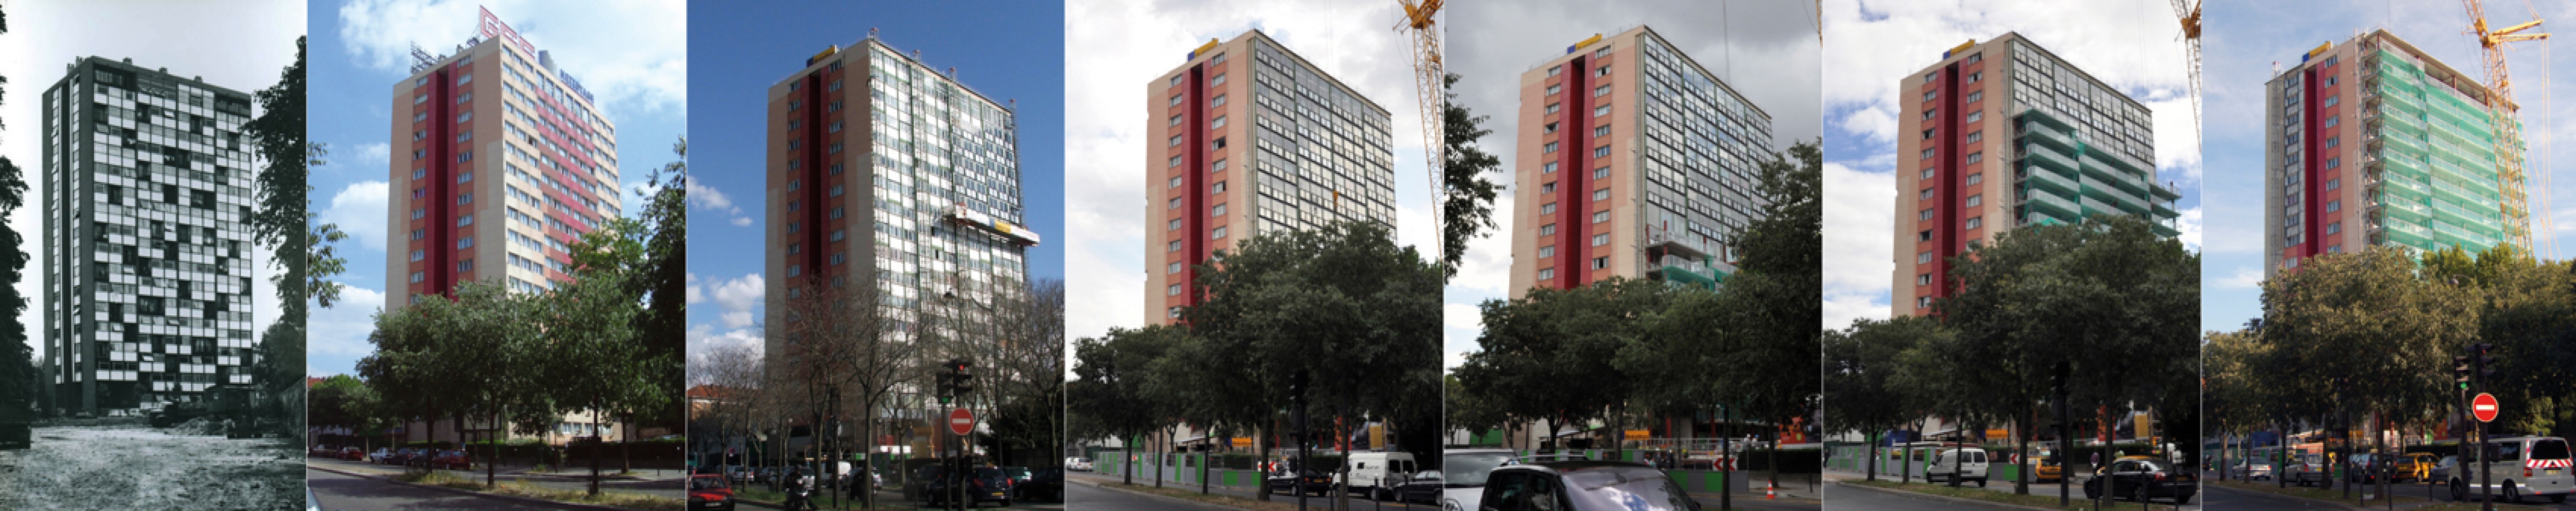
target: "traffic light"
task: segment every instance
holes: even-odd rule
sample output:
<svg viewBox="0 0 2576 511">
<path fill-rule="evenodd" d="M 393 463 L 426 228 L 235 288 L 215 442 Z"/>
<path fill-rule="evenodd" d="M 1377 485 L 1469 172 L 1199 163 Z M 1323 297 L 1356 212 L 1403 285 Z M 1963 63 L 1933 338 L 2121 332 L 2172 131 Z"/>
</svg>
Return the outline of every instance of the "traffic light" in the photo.
<svg viewBox="0 0 2576 511">
<path fill-rule="evenodd" d="M 954 381 L 952 389 L 954 393 L 961 396 L 972 392 L 976 389 L 973 385 L 974 377 L 970 370 L 971 364 L 967 359 L 953 359 L 948 361 L 946 365 L 953 373 Z"/>
<path fill-rule="evenodd" d="M 2474 357 L 2475 377 L 2477 382 L 2482 384 L 2495 376 L 2497 371 L 2493 368 L 2499 361 L 2491 354 L 2495 346 L 2487 343 L 2476 343 L 2470 347 Z"/>
<path fill-rule="evenodd" d="M 2465 356 L 2452 356 L 2453 365 L 2452 372 L 2454 376 L 2454 381 L 2459 390 L 2469 390 L 2474 372 L 2472 365 L 2471 357 Z"/>
</svg>

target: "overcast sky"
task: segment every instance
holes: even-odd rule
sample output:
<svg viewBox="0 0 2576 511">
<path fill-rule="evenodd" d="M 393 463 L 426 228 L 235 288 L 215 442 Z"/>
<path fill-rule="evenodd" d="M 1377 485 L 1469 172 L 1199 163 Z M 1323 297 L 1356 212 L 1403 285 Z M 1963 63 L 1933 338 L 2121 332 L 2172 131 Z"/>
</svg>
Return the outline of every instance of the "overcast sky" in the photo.
<svg viewBox="0 0 2576 511">
<path fill-rule="evenodd" d="M 1565 47 L 1597 33 L 1608 36 L 1645 24 L 1772 117 L 1772 150 L 1781 151 L 1799 141 L 1819 138 L 1820 53 L 1816 14 L 1811 3 L 1750 0 L 1702 1 L 1692 0 L 1580 3 L 1545 0 L 1509 0 L 1450 4 L 1446 43 L 1448 71 L 1462 76 L 1455 90 L 1459 102 L 1476 115 L 1492 118 L 1481 126 L 1494 130 L 1479 146 L 1502 159 L 1502 172 L 1493 178 L 1512 185 L 1519 76 L 1534 64 L 1563 54 Z M 1444 298 L 1444 367 L 1457 367 L 1466 352 L 1478 351 L 1476 340 L 1481 331 L 1478 303 L 1508 297 L 1510 261 L 1508 234 L 1474 240 Z M 1510 229 L 1511 194 L 1498 196 L 1496 220 L 1505 233 Z"/>
<path fill-rule="evenodd" d="M 201 77 L 209 84 L 247 94 L 275 85 L 283 69 L 295 59 L 295 39 L 305 33 L 303 2 L 274 0 L 216 3 L 187 3 L 134 0 L 93 0 L 77 2 L 11 2 L 7 9 L 10 32 L 0 36 L 0 75 L 9 78 L 7 97 L 17 99 L 0 107 L 0 117 L 11 130 L 0 131 L 0 153 L 21 167 L 33 196 L 42 185 L 42 93 L 65 75 L 65 66 L 82 57 L 131 58 L 136 66 L 158 69 L 183 77 Z M 255 337 L 277 318 L 280 310 L 268 278 L 275 270 L 268 250 L 254 251 L 261 262 L 255 266 L 253 301 Z M 46 273 L 41 259 L 30 262 L 16 290 L 33 302 L 19 319 L 31 332 L 30 343 L 39 342 Z M 32 201 L 7 216 L 8 226 L 30 241 L 23 249 L 33 254 L 41 250 L 39 215 L 45 204 Z M 44 356 L 39 344 L 36 357 Z"/>
<path fill-rule="evenodd" d="M 1943 51 L 1971 40 L 1982 42 L 2014 31 L 2151 109 L 2159 181 L 2175 184 L 2182 196 L 2177 205 L 2182 242 L 2197 249 L 2201 238 L 2201 160 L 2189 96 L 2187 57 L 2170 3 L 2162 0 L 1970 0 L 1954 2 L 1859 2 L 1855 0 L 1826 0 L 1823 7 L 1827 40 L 1824 89 L 1825 151 L 1824 288 L 1825 328 L 1845 328 L 1856 318 L 1887 318 L 1894 267 L 1894 154 L 1898 80 L 1939 61 Z"/>
<path fill-rule="evenodd" d="M 1136 328 L 1143 323 L 1146 159 L 1144 87 L 1181 64 L 1188 52 L 1212 38 L 1229 40 L 1255 27 L 1392 114 L 1398 245 L 1416 246 L 1427 258 L 1436 254 L 1424 153 L 1408 38 L 1392 29 L 1401 17 L 1397 3 L 1380 0 L 1315 0 L 1256 2 L 1212 1 L 1070 2 L 1066 14 L 1066 167 L 1068 331 L 1071 338 L 1095 337 L 1113 326 Z"/>
<path fill-rule="evenodd" d="M 2203 329 L 2234 330 L 2261 313 L 2258 286 L 2263 274 L 2262 238 L 2263 85 L 2271 78 L 2274 61 L 2293 66 L 2305 52 L 2327 42 L 2342 43 L 2358 33 L 2383 28 L 2457 70 L 2483 78 L 2482 58 L 2476 39 L 2462 32 L 2470 24 L 2465 9 L 2457 2 L 2322 1 L 2236 2 L 2209 5 L 2205 13 L 2204 63 L 2210 147 L 2207 156 L 2219 171 L 2209 179 L 2212 217 L 2230 220 L 2209 225 L 2211 237 L 2204 266 Z M 2566 259 L 2576 248 L 2576 190 L 2576 179 L 2549 180 L 2552 202 L 2542 203 L 2543 177 L 2560 162 L 2574 162 L 2571 147 L 2552 144 L 2576 133 L 2576 115 L 2554 103 L 2554 91 L 2567 90 L 2576 98 L 2576 86 L 2554 83 L 2554 70 L 2576 64 L 2576 51 L 2567 59 L 2555 58 L 2550 42 L 2515 43 L 2508 61 L 2526 127 L 2528 184 L 2534 210 L 2548 211 L 2555 231 L 2534 233 L 2557 241 L 2557 253 L 2540 252 L 2545 259 Z M 2486 9 L 2490 26 L 2506 26 L 2531 20 L 2535 15 L 2520 2 L 2495 2 Z M 2557 21 L 2576 17 L 2576 3 L 2532 2 L 2546 22 L 2537 32 L 2566 31 Z"/>
<path fill-rule="evenodd" d="M 478 29 L 479 7 L 488 9 L 592 92 L 600 114 L 615 126 L 621 210 L 630 216 L 641 212 L 635 189 L 650 179 L 651 171 L 676 158 L 670 149 L 686 129 L 686 19 L 681 0 L 622 1 L 448 0 L 315 0 L 296 19 L 311 19 L 309 137 L 332 148 L 330 164 L 314 168 L 310 180 L 321 221 L 335 223 L 353 236 L 338 249 L 348 261 L 343 304 L 315 310 L 309 324 L 308 371 L 316 376 L 353 373 L 355 360 L 374 351 L 367 337 L 384 302 L 391 113 L 394 85 L 408 75 L 413 43 L 436 56 L 450 54 Z"/>
</svg>

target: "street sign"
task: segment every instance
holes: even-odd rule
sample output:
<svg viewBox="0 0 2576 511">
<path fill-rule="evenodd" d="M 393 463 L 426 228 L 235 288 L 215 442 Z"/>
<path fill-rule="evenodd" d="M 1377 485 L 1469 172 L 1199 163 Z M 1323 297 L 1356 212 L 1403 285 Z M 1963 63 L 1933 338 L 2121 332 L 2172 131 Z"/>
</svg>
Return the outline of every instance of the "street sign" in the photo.
<svg viewBox="0 0 2576 511">
<path fill-rule="evenodd" d="M 2480 422 L 2492 422 L 2496 417 L 2500 408 L 2497 399 L 2490 393 L 2480 393 L 2473 398 L 2470 407 L 2474 418 Z"/>
<path fill-rule="evenodd" d="M 951 411 L 948 415 L 949 429 L 954 434 L 963 435 L 967 434 L 973 429 L 975 422 L 972 413 L 966 409 L 960 408 Z"/>
</svg>

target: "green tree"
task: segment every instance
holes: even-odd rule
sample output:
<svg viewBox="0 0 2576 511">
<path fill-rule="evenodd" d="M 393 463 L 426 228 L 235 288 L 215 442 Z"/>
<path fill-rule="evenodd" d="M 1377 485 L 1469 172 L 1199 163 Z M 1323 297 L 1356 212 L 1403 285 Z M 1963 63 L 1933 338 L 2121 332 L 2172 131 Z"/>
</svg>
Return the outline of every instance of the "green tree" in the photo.
<svg viewBox="0 0 2576 511">
<path fill-rule="evenodd" d="M 1673 306 L 1675 293 L 1664 282 L 1613 277 L 1570 289 L 1531 288 L 1521 299 L 1489 300 L 1479 305 L 1484 329 L 1478 340 L 1481 350 L 1469 354 L 1456 373 L 1470 398 L 1488 400 L 1507 416 L 1524 419 L 1546 419 L 1549 431 L 1598 418 L 1609 421 L 1612 430 L 1624 428 L 1632 397 L 1641 393 L 1644 383 L 1620 366 L 1622 350 L 1631 350 L 1656 327 L 1655 317 Z M 1810 354 L 1803 370 L 1814 372 L 1814 355 Z M 1579 380 L 1585 385 L 1565 385 Z"/>
<path fill-rule="evenodd" d="M 272 430 L 280 433 L 302 431 L 306 340 L 309 301 L 320 291 L 327 300 L 337 297 L 337 285 L 314 286 L 312 268 L 314 226 L 310 223 L 308 169 L 314 154 L 307 142 L 305 83 L 306 38 L 298 37 L 295 60 L 282 70 L 277 84 L 257 92 L 262 112 L 243 127 L 255 151 L 267 164 L 254 176 L 257 207 L 244 217 L 258 243 L 274 254 L 273 264 L 282 271 L 273 277 L 281 314 L 261 335 L 261 365 L 256 374 L 261 389 L 277 401 L 281 419 Z"/>
<path fill-rule="evenodd" d="M 310 424 L 319 427 L 336 426 L 349 428 L 358 436 L 365 438 L 383 429 L 388 423 L 380 412 L 381 405 L 375 392 L 364 381 L 352 376 L 343 374 L 331 376 L 313 385 L 309 392 Z M 361 449 L 369 449 L 374 446 L 370 445 Z"/>
<path fill-rule="evenodd" d="M 1187 340 L 1188 332 L 1179 326 L 1150 325 L 1135 329 L 1113 327 L 1102 337 L 1077 339 L 1075 346 L 1074 380 L 1066 384 L 1070 413 L 1079 417 L 1074 423 L 1091 425 L 1118 438 L 1126 450 L 1121 475 L 1123 484 L 1134 484 L 1135 450 L 1146 433 L 1163 429 L 1172 423 L 1170 404 L 1155 399 L 1151 366 Z"/>
<path fill-rule="evenodd" d="M 2299 271 L 2270 279 L 2263 284 L 2262 299 L 2267 315 L 2258 339 L 2266 355 L 2258 364 L 2261 385 L 2277 390 L 2270 401 L 2291 417 L 2316 420 L 2323 425 L 2348 424 L 2333 417 L 2339 412 L 2362 418 L 2374 412 L 2406 417 L 2441 406 L 2448 398 L 2449 383 L 2440 369 L 2478 334 L 2481 293 L 2474 283 L 2429 282 L 2418 278 L 2418 262 L 2402 247 L 2372 247 L 2359 253 L 2331 254 L 2306 260 Z"/>
<path fill-rule="evenodd" d="M 1493 131 L 1481 126 L 1490 118 L 1472 114 L 1451 90 L 1461 76 L 1451 73 L 1444 76 L 1443 136 L 1442 189 L 1443 194 L 1441 264 L 1444 278 L 1454 277 L 1471 239 L 1489 236 L 1485 231 L 1497 227 L 1492 219 L 1494 204 L 1501 186 L 1487 177 L 1500 169 L 1500 158 L 1482 150 L 1477 141 Z"/>
<path fill-rule="evenodd" d="M 2179 382 L 2198 378 L 2178 363 L 2142 363 L 2138 361 L 2183 361 L 2198 357 L 2199 257 L 2174 239 L 2156 235 L 2149 221 L 2125 215 L 2092 218 L 2075 225 L 2031 225 L 1999 233 L 1994 241 L 1953 258 L 1949 284 L 1957 292 L 1935 303 L 1934 312 L 1958 334 L 1958 345 L 1935 354 L 1954 366 L 1980 368 L 1959 373 L 1948 381 L 1965 388 L 1984 389 L 1972 395 L 1942 396 L 1948 410 L 1975 411 L 1979 418 L 2010 417 L 2024 424 L 2038 424 L 2039 403 L 2050 398 L 2050 377 L 2057 363 L 2070 364 L 2067 404 L 2074 410 L 2124 409 L 2130 406 L 2177 405 L 2159 398 Z M 2022 452 L 2028 452 L 2026 432 L 2018 441 Z M 2017 483 L 2017 492 L 2027 493 L 2026 484 Z"/>
<path fill-rule="evenodd" d="M 1918 345 L 1943 344 L 1954 336 L 1934 319 L 1912 316 L 1887 320 L 1859 319 L 1846 331 L 1825 331 L 1823 342 L 1825 361 L 1823 373 L 1824 417 L 1834 431 L 1861 431 L 1869 444 L 1866 477 L 1875 481 L 1880 459 L 1877 448 L 1882 442 L 1881 432 L 1899 428 L 1931 411 L 1918 404 L 1922 396 L 1901 386 L 1896 376 L 1904 369 L 1900 357 Z"/>
<path fill-rule="evenodd" d="M 1439 392 L 1439 297 L 1444 284 L 1438 265 L 1423 259 L 1414 248 L 1396 246 L 1391 227 L 1374 221 L 1342 221 L 1307 230 L 1275 230 L 1237 241 L 1232 251 L 1221 251 L 1202 269 L 1195 287 L 1206 299 L 1182 312 L 1182 319 L 1197 335 L 1210 338 L 1246 339 L 1264 367 L 1254 374 L 1307 377 L 1306 398 L 1310 411 L 1354 427 L 1367 419 L 1388 420 L 1399 412 L 1407 394 L 1434 396 Z"/>
<path fill-rule="evenodd" d="M 29 305 L 28 297 L 21 295 L 17 285 L 24 280 L 26 266 L 31 259 L 26 238 L 10 226 L 0 224 L 0 317 L 0 353 L 0 420 L 23 420 L 44 386 L 34 373 L 32 348 L 28 333 L 32 329 L 19 318 Z M 25 205 L 27 186 L 22 170 L 5 156 L 0 156 L 0 215 L 11 215 Z M 0 34 L 6 34 L 5 14 L 0 14 Z M 6 77 L 0 75 L 0 85 L 5 85 Z"/>
</svg>

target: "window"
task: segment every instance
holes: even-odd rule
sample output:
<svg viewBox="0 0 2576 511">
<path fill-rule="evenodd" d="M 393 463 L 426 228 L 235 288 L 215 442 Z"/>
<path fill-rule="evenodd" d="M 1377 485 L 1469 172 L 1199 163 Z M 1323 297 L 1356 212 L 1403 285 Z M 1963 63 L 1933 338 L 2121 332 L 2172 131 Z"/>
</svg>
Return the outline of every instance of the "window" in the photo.
<svg viewBox="0 0 2576 511">
<path fill-rule="evenodd" d="M 1183 268 L 1182 263 L 1176 262 L 1167 263 L 1167 274 L 1178 274 Z"/>
<path fill-rule="evenodd" d="M 1934 259 L 1933 253 L 1930 251 L 1924 251 L 1919 253 L 1918 252 L 1917 263 L 1920 264 L 1926 264 L 1931 263 Z"/>
<path fill-rule="evenodd" d="M 1923 101 L 1933 101 L 1937 96 L 1937 90 L 1928 90 L 1923 93 Z"/>
<path fill-rule="evenodd" d="M 2326 234 L 2336 234 L 2340 232 L 2340 222 L 2329 223 L 2326 229 Z"/>
<path fill-rule="evenodd" d="M 1936 174 L 1936 168 L 1926 167 L 1920 171 L 1920 179 L 1932 179 Z"/>
<path fill-rule="evenodd" d="M 1540 214 L 1544 215 L 1555 213 L 1556 207 L 1556 203 L 1545 203 L 1540 209 Z"/>
<path fill-rule="evenodd" d="M 1552 173 L 1556 171 L 1558 163 L 1556 162 L 1545 162 L 1542 166 L 1542 173 Z"/>
<path fill-rule="evenodd" d="M 1965 200 L 1965 207 L 1976 207 L 1982 205 L 1982 194 L 1977 195 L 1973 195 Z"/>
<path fill-rule="evenodd" d="M 1226 213 L 1227 205 L 1222 203 L 1210 207 L 1209 217 L 1217 217 L 1222 216 Z"/>
<path fill-rule="evenodd" d="M 1557 185 L 1553 182 L 1552 182 L 1542 184 L 1542 193 L 1551 193 L 1555 192 Z"/>
<path fill-rule="evenodd" d="M 1969 73 L 1965 81 L 1968 83 L 1976 83 L 1981 81 L 1982 72 Z"/>
<path fill-rule="evenodd" d="M 1929 296 L 1923 296 L 1917 298 L 1916 306 L 1918 309 L 1929 308 L 1932 302 L 1932 298 Z"/>
<path fill-rule="evenodd" d="M 1216 172 L 1226 170 L 1227 166 L 1227 160 L 1218 160 L 1211 165 L 1211 172 Z"/>
<path fill-rule="evenodd" d="M 1937 131 L 1934 129 L 1924 129 L 1921 133 L 1921 140 L 1931 140 Z"/>
<path fill-rule="evenodd" d="M 1551 122 L 1544 125 L 1544 133 L 1548 134 L 1552 134 L 1556 132 L 1559 123 Z"/>
<path fill-rule="evenodd" d="M 1540 227 L 1540 235 L 1554 235 L 1557 227 L 1553 224 L 1547 224 Z"/>
<path fill-rule="evenodd" d="M 1180 135 L 1174 135 L 1168 139 L 1167 147 L 1175 147 L 1181 144 L 1183 137 Z"/>
<path fill-rule="evenodd" d="M 1610 126 L 1597 126 L 1593 133 L 1593 137 L 1608 137 L 1610 134 Z"/>
<path fill-rule="evenodd" d="M 409 281 L 412 283 L 420 283 L 425 280 L 425 276 L 424 272 L 411 272 Z"/>
<path fill-rule="evenodd" d="M 801 231 L 801 223 L 792 221 L 788 223 L 786 231 L 789 233 L 796 233 Z"/>
<path fill-rule="evenodd" d="M 1222 107 L 1226 102 L 1228 96 L 1220 94 L 1222 95 L 1215 96 L 1211 101 L 1210 107 Z"/>
<path fill-rule="evenodd" d="M 1167 296 L 1179 296 L 1181 292 L 1181 284 L 1171 284 L 1167 286 Z"/>
<path fill-rule="evenodd" d="M 1933 188 L 1924 188 L 1919 191 L 1918 196 L 1918 200 L 1931 200 L 1935 191 Z"/>
<path fill-rule="evenodd" d="M 1981 100 L 1982 96 L 1982 91 L 1974 91 L 1965 96 L 1965 102 L 1975 102 Z"/>
<path fill-rule="evenodd" d="M 1605 65 L 1596 69 L 1592 76 L 1598 77 L 1610 75 L 1611 66 Z"/>
<path fill-rule="evenodd" d="M 1169 106 L 1177 106 L 1181 104 L 1183 95 L 1175 94 L 1169 98 Z"/>
<path fill-rule="evenodd" d="M 1930 120 L 1934 118 L 1937 113 L 1937 109 L 1927 109 L 1924 113 L 1922 117 L 1923 120 Z"/>
<path fill-rule="evenodd" d="M 2325 169 L 2334 169 L 2339 168 L 2339 157 L 2335 157 L 2333 158 L 2328 158 L 2325 164 Z"/>
<path fill-rule="evenodd" d="M 1546 88 L 1545 93 L 1546 96 L 1553 96 L 1559 93 L 1562 87 L 1562 84 L 1551 84 Z"/>
<path fill-rule="evenodd" d="M 1182 116 L 1177 114 L 1170 117 L 1168 124 L 1170 126 L 1177 126 L 1181 124 Z"/>
<path fill-rule="evenodd" d="M 1605 158 L 1609 156 L 1611 150 L 1609 146 L 1604 145 L 1595 148 L 1593 152 L 1593 157 L 1598 158 Z"/>
<path fill-rule="evenodd" d="M 1927 272 L 1922 274 L 1918 274 L 1918 277 L 1916 281 L 1916 285 L 1921 286 L 1926 286 L 1931 285 L 1931 276 Z"/>
<path fill-rule="evenodd" d="M 470 171 L 465 171 L 460 173 L 457 182 L 460 183 L 470 183 L 473 179 L 473 173 Z"/>
<path fill-rule="evenodd" d="M 2339 147 L 2339 136 L 2337 137 L 2328 137 L 2324 143 L 2324 147 L 2329 148 Z"/>
<path fill-rule="evenodd" d="M 1226 125 L 1227 118 L 1224 116 L 1219 116 L 1212 121 L 1210 127 L 1211 129 L 1222 128 Z"/>
<path fill-rule="evenodd" d="M 1210 80 L 1210 86 L 1221 85 L 1226 81 L 1226 74 L 1218 74 Z M 1220 95 L 1220 100 L 1223 98 Z"/>
<path fill-rule="evenodd" d="M 829 196 L 836 197 L 843 195 L 845 189 L 845 185 L 835 184 L 829 191 Z"/>
<path fill-rule="evenodd" d="M 1552 153 L 1556 151 L 1558 144 L 1557 142 L 1549 142 L 1543 145 L 1542 153 Z"/>
<path fill-rule="evenodd" d="M 1547 246 L 1541 247 L 1538 252 L 1538 257 L 1554 257 L 1554 245 Z"/>
<path fill-rule="evenodd" d="M 838 219 L 845 217 L 845 207 L 834 207 L 829 214 L 829 218 Z"/>
<path fill-rule="evenodd" d="M 1167 188 L 1176 188 L 1182 185 L 1182 178 L 1178 176 L 1175 176 L 1168 179 L 1168 183 Z"/>
<path fill-rule="evenodd" d="M 1934 82 L 1938 75 L 1938 72 L 1928 74 L 1923 77 L 1923 83 L 1930 83 Z"/>
<path fill-rule="evenodd" d="M 1934 209 L 1927 208 L 1920 211 L 1918 215 L 1918 220 L 1931 220 L 1935 217 Z"/>
<path fill-rule="evenodd" d="M 459 239 L 456 244 L 457 249 L 466 249 L 474 247 L 474 237 L 465 237 Z"/>
<path fill-rule="evenodd" d="M 1610 218 L 1609 211 L 1597 211 L 1592 218 L 1592 223 L 1598 224 L 1599 223 L 1606 223 Z"/>
<path fill-rule="evenodd" d="M 1592 54 L 1592 59 L 1599 59 L 1608 58 L 1612 49 L 1608 47 L 1604 47 L 1597 50 Z"/>
<path fill-rule="evenodd" d="M 1220 53 L 1211 58 L 1210 63 L 1211 64 L 1221 63 L 1226 61 L 1227 54 Z"/>
<path fill-rule="evenodd" d="M 1966 219 L 1964 229 L 1979 229 L 1982 225 L 1982 217 L 1973 217 Z"/>
<path fill-rule="evenodd" d="M 1606 232 L 1599 234 L 1595 234 L 1592 238 L 1591 246 L 1603 246 L 1609 244 L 1609 236 Z"/>
<path fill-rule="evenodd" d="M 1561 109 L 1561 104 L 1557 103 L 1551 103 L 1544 108 L 1544 113 L 1550 115 L 1556 114 Z M 1553 132 L 1553 125 L 1551 125 L 1550 132 Z"/>
<path fill-rule="evenodd" d="M 471 226 L 474 222 L 474 215 L 470 214 L 459 216 L 456 225 L 459 227 Z"/>
<path fill-rule="evenodd" d="M 1178 252 L 1181 247 L 1181 242 L 1176 240 L 1167 243 L 1167 252 Z"/>
<path fill-rule="evenodd" d="M 421 250 L 413 250 L 410 254 L 410 262 L 417 262 L 425 259 L 425 251 Z"/>
<path fill-rule="evenodd" d="M 1167 80 L 1167 87 L 1179 85 L 1184 76 L 1180 74 L 1176 74 Z"/>
<path fill-rule="evenodd" d="M 1967 143 L 1974 143 L 1982 141 L 1982 131 L 1976 131 L 1964 136 L 1963 141 Z"/>
<path fill-rule="evenodd" d="M 473 194 L 470 192 L 466 192 L 458 195 L 457 202 L 460 205 L 471 204 L 473 201 Z"/>
<path fill-rule="evenodd" d="M 2339 188 L 2339 178 L 2334 179 L 2329 179 L 2325 185 L 2325 190 L 2335 190 Z"/>
<path fill-rule="evenodd" d="M 1211 194 L 1222 194 L 1226 189 L 1226 182 L 1220 181 L 1211 185 Z"/>
<path fill-rule="evenodd" d="M 1167 209 L 1175 209 L 1181 205 L 1181 198 L 1177 197 L 1167 200 Z"/>
<path fill-rule="evenodd" d="M 1595 88 L 1593 97 L 1600 97 L 1608 95 L 1612 90 L 1611 86 L 1606 84 Z"/>
<path fill-rule="evenodd" d="M 1557 76 L 1561 73 L 1563 65 L 1557 65 L 1549 68 L 1547 76 L 1552 77 Z"/>
<path fill-rule="evenodd" d="M 1966 177 L 1965 183 L 1970 185 L 1979 184 L 1982 182 L 1982 172 L 1974 173 Z"/>
<path fill-rule="evenodd" d="M 1553 268 L 1540 268 L 1539 273 L 1538 280 L 1550 280 L 1554 277 Z"/>
<path fill-rule="evenodd" d="M 1935 154 L 1935 150 L 1932 148 L 1926 148 L 1920 151 L 1920 159 L 1930 159 Z"/>
<path fill-rule="evenodd" d="M 1596 257 L 1592 259 L 1590 269 L 1598 270 L 1607 268 L 1607 257 Z"/>
<path fill-rule="evenodd" d="M 2331 107 L 2336 106 L 2339 102 L 2339 95 L 2333 95 L 2335 96 L 2330 96 L 2324 99 L 2321 105 L 2327 107 Z"/>
<path fill-rule="evenodd" d="M 1973 164 L 1981 162 L 1982 158 L 1982 152 L 1975 152 L 1968 155 L 1964 163 L 1969 164 Z"/>
<path fill-rule="evenodd" d="M 457 117 L 457 122 L 460 123 L 471 121 L 473 112 L 472 111 L 468 111 L 461 114 Z"/>
<path fill-rule="evenodd" d="M 2331 116 L 2325 120 L 2322 124 L 2323 127 L 2336 127 L 2339 123 L 2339 115 Z"/>
<path fill-rule="evenodd" d="M 1595 108 L 1592 115 L 1595 117 L 1600 117 L 1608 115 L 1610 111 L 1610 105 L 1602 105 Z"/>
<path fill-rule="evenodd" d="M 1221 239 L 1227 236 L 1227 226 L 1220 226 L 1213 229 L 1210 235 L 1210 239 Z"/>
<path fill-rule="evenodd" d="M 1597 179 L 1607 179 L 1609 176 L 1609 167 L 1606 166 L 1595 168 L 1592 174 L 1592 178 Z"/>
<path fill-rule="evenodd" d="M 2340 200 L 2335 200 L 2333 201 L 2329 201 L 2326 207 L 2325 211 L 2330 212 L 2335 212 L 2340 210 Z"/>
<path fill-rule="evenodd" d="M 1176 155 L 1171 157 L 1168 161 L 1168 167 L 1175 167 L 1179 166 L 1182 160 L 1181 156 Z"/>
<path fill-rule="evenodd" d="M 1606 187 L 1605 188 L 1597 189 L 1593 192 L 1593 201 L 1606 201 L 1609 197 L 1609 191 Z"/>
<path fill-rule="evenodd" d="M 801 275 L 801 265 L 791 265 L 788 274 L 792 277 Z"/>
<path fill-rule="evenodd" d="M 1969 123 L 1979 122 L 1982 117 L 1982 110 L 1972 111 L 1966 115 L 1965 122 L 1971 122 Z"/>
</svg>

